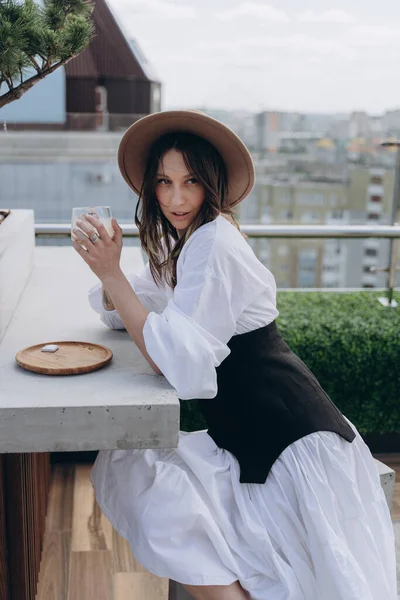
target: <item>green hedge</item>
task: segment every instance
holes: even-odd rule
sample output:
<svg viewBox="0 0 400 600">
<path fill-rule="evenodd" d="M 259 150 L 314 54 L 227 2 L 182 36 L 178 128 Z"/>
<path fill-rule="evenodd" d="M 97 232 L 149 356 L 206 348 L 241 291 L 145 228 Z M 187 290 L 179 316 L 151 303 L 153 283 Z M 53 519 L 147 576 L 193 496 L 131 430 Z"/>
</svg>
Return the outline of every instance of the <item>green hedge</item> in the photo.
<svg viewBox="0 0 400 600">
<path fill-rule="evenodd" d="M 280 314 L 277 321 L 280 332 L 290 347 L 307 365 L 316 376 L 323 387 L 341 411 L 353 422 L 362 434 L 400 433 L 400 294 L 394 293 L 399 308 L 385 308 L 377 301 L 382 292 L 356 292 L 346 293 L 324 292 L 278 292 L 277 304 Z M 188 431 L 206 428 L 195 401 L 181 402 L 181 429 Z"/>
</svg>

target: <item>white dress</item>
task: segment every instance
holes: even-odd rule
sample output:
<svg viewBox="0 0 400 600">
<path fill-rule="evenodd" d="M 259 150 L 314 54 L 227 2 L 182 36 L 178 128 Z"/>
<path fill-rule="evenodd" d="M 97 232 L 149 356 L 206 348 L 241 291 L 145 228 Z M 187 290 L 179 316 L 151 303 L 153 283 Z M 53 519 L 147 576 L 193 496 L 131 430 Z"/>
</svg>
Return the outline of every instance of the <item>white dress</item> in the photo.
<svg viewBox="0 0 400 600">
<path fill-rule="evenodd" d="M 99 505 L 116 530 L 129 541 L 134 556 L 150 572 L 189 585 L 229 585 L 237 579 L 255 600 L 397 600 L 394 536 L 390 515 L 374 459 L 352 423 L 357 436 L 351 444 L 333 432 L 317 432 L 300 439 L 285 449 L 273 465 L 265 484 L 239 484 L 239 464 L 231 453 L 218 447 L 205 431 L 181 434 L 177 449 L 101 450 L 91 471 L 91 479 Z M 143 331 L 147 351 L 182 399 L 215 397 L 217 390 L 216 368 L 230 352 L 227 343 L 232 336 L 265 326 L 277 317 L 275 281 L 271 273 L 259 262 L 248 244 L 232 224 L 221 216 L 197 230 L 183 248 L 177 264 L 177 285 L 175 290 L 156 287 L 147 264 L 141 275 L 129 277 L 138 297 L 150 312 Z M 89 301 L 110 328 L 125 328 L 115 311 L 107 312 L 102 306 L 100 283 L 89 291 Z"/>
</svg>

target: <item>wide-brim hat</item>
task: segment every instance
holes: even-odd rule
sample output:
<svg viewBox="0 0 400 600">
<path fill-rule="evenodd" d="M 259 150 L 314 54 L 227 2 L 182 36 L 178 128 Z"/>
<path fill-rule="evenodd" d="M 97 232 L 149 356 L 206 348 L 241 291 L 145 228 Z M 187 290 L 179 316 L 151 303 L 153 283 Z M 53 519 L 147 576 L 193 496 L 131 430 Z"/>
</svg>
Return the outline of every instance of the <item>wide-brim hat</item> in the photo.
<svg viewBox="0 0 400 600">
<path fill-rule="evenodd" d="M 217 120 L 201 112 L 192 110 L 173 110 L 154 113 L 143 117 L 130 126 L 121 139 L 118 152 L 118 164 L 123 177 L 136 194 L 140 193 L 150 148 L 159 137 L 169 132 L 182 131 L 193 133 L 209 141 L 219 152 L 226 166 L 228 175 L 228 191 L 226 199 L 230 206 L 235 206 L 249 195 L 254 185 L 254 166 L 251 155 L 242 140 L 228 127 Z"/>
</svg>

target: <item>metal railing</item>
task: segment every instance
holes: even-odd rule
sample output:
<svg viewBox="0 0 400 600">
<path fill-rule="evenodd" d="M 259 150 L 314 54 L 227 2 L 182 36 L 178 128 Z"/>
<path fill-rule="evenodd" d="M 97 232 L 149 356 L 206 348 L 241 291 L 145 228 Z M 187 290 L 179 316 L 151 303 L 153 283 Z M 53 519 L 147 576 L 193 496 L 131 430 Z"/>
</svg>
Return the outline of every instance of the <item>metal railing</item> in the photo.
<svg viewBox="0 0 400 600">
<path fill-rule="evenodd" d="M 247 224 L 240 224 L 241 231 L 249 237 L 260 238 L 264 237 L 271 238 L 365 238 L 400 238 L 400 225 L 390 226 L 338 225 L 269 225 Z M 39 223 L 35 225 L 35 233 L 37 237 L 69 237 L 71 232 L 71 225 L 66 223 Z M 120 223 L 123 230 L 124 237 L 139 237 L 138 229 L 135 225 Z"/>
<path fill-rule="evenodd" d="M 373 238 L 393 240 L 390 247 L 389 263 L 388 267 L 372 267 L 373 272 L 379 271 L 388 273 L 387 295 L 389 307 L 392 303 L 393 293 L 396 283 L 396 273 L 400 270 L 397 263 L 400 233 L 400 225 L 396 223 L 395 225 L 381 226 L 347 225 L 274 225 L 240 224 L 241 232 L 250 238 L 263 238 L 280 239 L 284 238 L 299 239 L 348 239 Z M 71 233 L 71 225 L 66 223 L 58 224 L 35 224 L 35 235 L 39 238 L 62 238 L 69 237 Z M 137 238 L 139 234 L 138 229 L 135 225 L 120 223 L 124 237 Z"/>
</svg>

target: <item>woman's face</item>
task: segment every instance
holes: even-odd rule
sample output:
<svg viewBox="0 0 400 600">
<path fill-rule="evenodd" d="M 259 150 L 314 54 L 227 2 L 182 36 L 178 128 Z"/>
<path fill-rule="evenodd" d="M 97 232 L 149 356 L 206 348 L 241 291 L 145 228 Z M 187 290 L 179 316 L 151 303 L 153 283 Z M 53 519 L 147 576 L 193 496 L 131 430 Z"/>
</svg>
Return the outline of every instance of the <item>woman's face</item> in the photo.
<svg viewBox="0 0 400 600">
<path fill-rule="evenodd" d="M 187 169 L 181 152 L 172 149 L 165 153 L 160 163 L 156 178 L 156 195 L 161 211 L 168 220 L 177 231 L 180 238 L 183 235 L 200 210 L 205 198 L 204 188 Z"/>
</svg>

